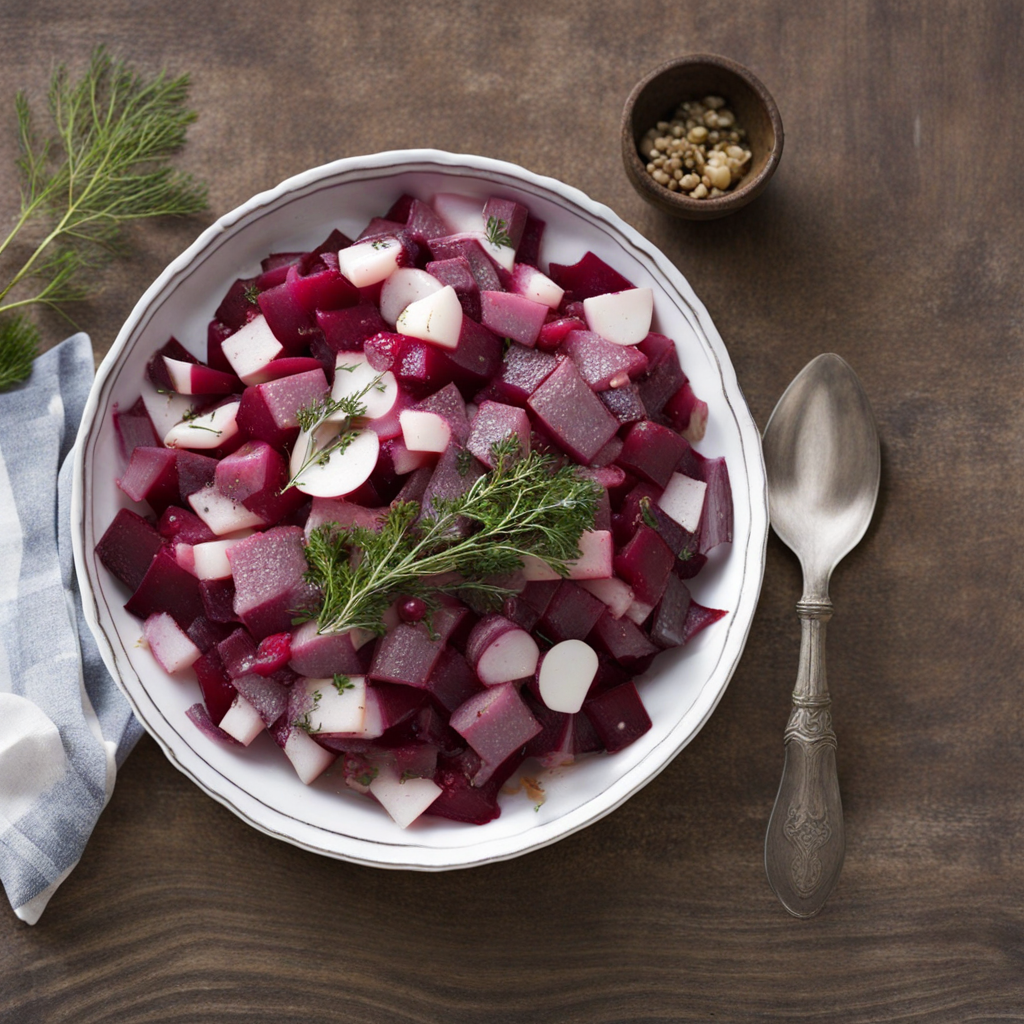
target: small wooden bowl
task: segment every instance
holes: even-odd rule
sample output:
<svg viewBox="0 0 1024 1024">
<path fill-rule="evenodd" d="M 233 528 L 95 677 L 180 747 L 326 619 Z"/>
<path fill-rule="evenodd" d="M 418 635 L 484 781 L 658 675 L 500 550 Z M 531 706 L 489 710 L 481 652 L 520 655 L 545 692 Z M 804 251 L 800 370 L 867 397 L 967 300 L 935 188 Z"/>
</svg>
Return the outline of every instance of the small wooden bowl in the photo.
<svg viewBox="0 0 1024 1024">
<path fill-rule="evenodd" d="M 784 133 L 778 108 L 766 88 L 749 70 L 724 57 L 707 54 L 695 54 L 672 60 L 654 69 L 635 86 L 625 104 L 621 125 L 622 158 L 630 181 L 642 197 L 663 211 L 679 217 L 696 220 L 710 220 L 727 215 L 747 204 L 763 191 L 779 163 L 783 149 Z M 735 115 L 737 122 L 747 133 L 745 144 L 752 152 L 751 165 L 744 177 L 723 196 L 695 199 L 662 186 L 647 173 L 645 159 L 640 156 L 638 146 L 644 136 L 657 122 L 670 120 L 681 102 L 701 99 L 707 95 L 721 96 Z"/>
</svg>

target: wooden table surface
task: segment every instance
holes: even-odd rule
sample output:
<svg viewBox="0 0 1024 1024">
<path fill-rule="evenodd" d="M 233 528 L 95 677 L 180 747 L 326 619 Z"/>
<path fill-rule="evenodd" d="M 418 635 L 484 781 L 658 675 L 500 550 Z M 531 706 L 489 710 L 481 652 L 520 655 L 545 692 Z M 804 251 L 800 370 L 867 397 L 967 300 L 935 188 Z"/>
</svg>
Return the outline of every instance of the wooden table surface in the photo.
<svg viewBox="0 0 1024 1024">
<path fill-rule="evenodd" d="M 129 757 L 83 858 L 34 929 L 0 911 L 0 1018 L 6 1024 L 165 1022 L 342 1022 L 965 1021 L 1024 1020 L 1024 622 L 1024 152 L 1024 5 L 1017 2 L 795 2 L 524 0 L 508 4 L 428 0 L 410 3 L 100 0 L 1 4 L 0 215 L 14 213 L 12 93 L 22 86 L 39 99 L 55 60 L 78 68 L 99 41 L 145 70 L 191 71 L 198 121 L 179 164 L 209 182 L 211 215 L 131 232 L 132 256 L 106 274 L 107 289 L 74 313 L 102 355 L 145 286 L 211 219 L 297 171 L 341 156 L 420 145 L 503 158 L 566 181 L 612 208 L 666 253 L 694 285 L 726 342 L 754 417 L 762 428 L 785 385 L 818 352 L 839 352 L 861 376 L 879 420 L 883 454 L 882 494 L 871 531 L 835 574 L 828 656 L 848 842 L 845 870 L 824 912 L 808 922 L 789 918 L 770 892 L 762 868 L 762 840 L 782 766 L 782 735 L 798 656 L 798 564 L 772 536 L 761 598 L 744 657 L 713 718 L 670 767 L 613 815 L 554 846 L 508 863 L 438 875 L 371 870 L 325 859 L 259 835 L 181 776 L 146 737 Z M 720 52 L 752 68 L 776 97 L 786 127 L 785 157 L 765 196 L 724 222 L 673 222 L 646 206 L 627 183 L 618 154 L 618 115 L 634 81 L 666 58 L 694 51 Z M 42 319 L 51 343 L 67 332 L 58 319 Z"/>
</svg>

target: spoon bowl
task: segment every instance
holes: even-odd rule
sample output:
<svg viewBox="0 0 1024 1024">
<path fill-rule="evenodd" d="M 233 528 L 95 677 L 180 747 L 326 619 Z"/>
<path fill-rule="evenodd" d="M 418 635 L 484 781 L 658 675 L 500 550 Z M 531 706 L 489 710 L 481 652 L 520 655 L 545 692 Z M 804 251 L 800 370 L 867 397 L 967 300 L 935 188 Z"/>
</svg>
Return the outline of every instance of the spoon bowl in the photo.
<svg viewBox="0 0 1024 1024">
<path fill-rule="evenodd" d="M 880 448 L 873 414 L 861 383 L 847 363 L 834 354 L 824 354 L 811 361 L 792 382 L 777 404 L 764 433 L 763 447 L 769 486 L 770 521 L 777 534 L 799 557 L 803 571 L 803 594 L 796 607 L 801 621 L 801 654 L 792 710 L 785 734 L 786 758 L 779 790 L 766 835 L 765 863 L 770 885 L 792 915 L 807 918 L 819 912 L 839 877 L 845 852 L 845 837 L 835 759 L 836 739 L 832 724 L 825 665 L 825 627 L 833 611 L 827 588 L 835 566 L 862 539 L 873 514 L 880 482 Z"/>
</svg>

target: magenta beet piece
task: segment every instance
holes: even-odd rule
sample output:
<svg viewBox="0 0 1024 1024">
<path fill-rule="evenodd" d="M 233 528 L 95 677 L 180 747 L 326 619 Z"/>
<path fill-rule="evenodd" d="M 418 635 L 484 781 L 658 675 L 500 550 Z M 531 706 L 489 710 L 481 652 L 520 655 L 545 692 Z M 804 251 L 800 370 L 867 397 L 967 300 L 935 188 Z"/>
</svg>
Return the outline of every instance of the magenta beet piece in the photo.
<svg viewBox="0 0 1024 1024">
<path fill-rule="evenodd" d="M 393 501 L 405 501 L 421 503 L 433 472 L 434 466 L 426 465 L 414 471 L 405 478 L 401 489 L 395 497 Z"/>
<path fill-rule="evenodd" d="M 628 682 L 586 702 L 582 710 L 590 721 L 607 750 L 613 752 L 623 749 L 649 730 L 652 724 L 634 684 Z"/>
<path fill-rule="evenodd" d="M 363 668 L 359 655 L 352 645 L 351 635 L 347 633 L 318 635 L 316 621 L 311 621 L 300 626 L 292 633 L 289 667 L 300 675 L 312 678 L 327 678 L 337 673 L 350 675 L 362 673 Z"/>
<path fill-rule="evenodd" d="M 186 570 L 180 567 L 167 549 L 163 548 L 157 552 L 139 585 L 125 606 L 126 610 L 143 620 L 158 612 L 168 612 L 183 630 L 187 630 L 192 621 L 205 612 L 198 586 L 198 580 Z"/>
<path fill-rule="evenodd" d="M 294 442 L 299 430 L 296 414 L 298 410 L 324 397 L 328 389 L 327 381 L 322 369 L 307 372 L 248 387 L 242 396 L 237 418 L 240 429 L 251 439 L 264 441 L 277 449 Z"/>
<path fill-rule="evenodd" d="M 474 785 L 479 785 L 487 781 L 496 768 L 541 731 L 541 726 L 527 708 L 514 683 L 504 683 L 473 696 L 453 713 L 450 720 L 450 726 L 464 738 L 480 757 L 483 763 L 473 778 Z"/>
<path fill-rule="evenodd" d="M 215 476 L 218 460 L 212 457 L 183 449 L 177 449 L 177 460 L 176 464 L 180 498 L 183 503 L 187 500 L 188 496 L 211 484 Z"/>
<path fill-rule="evenodd" d="M 198 680 L 206 707 L 215 723 L 219 723 L 235 698 L 236 692 L 224 668 L 216 648 L 211 648 L 195 662 L 192 666 Z"/>
<path fill-rule="evenodd" d="M 215 622 L 204 615 L 198 617 L 191 623 L 187 632 L 189 638 L 203 654 L 207 653 L 232 632 L 231 627 L 223 623 Z"/>
<path fill-rule="evenodd" d="M 587 252 L 575 265 L 550 264 L 549 275 L 566 293 L 563 303 L 565 305 L 598 295 L 632 289 L 635 285 L 591 252 Z"/>
<path fill-rule="evenodd" d="M 444 639 L 432 640 L 425 627 L 406 624 L 399 624 L 385 635 L 379 642 L 368 674 L 373 682 L 390 682 L 425 689 L 444 647 Z"/>
<path fill-rule="evenodd" d="M 546 612 L 562 581 L 558 580 L 530 581 L 517 596 L 509 599 L 511 607 L 505 612 L 506 616 L 527 630 L 532 630 Z"/>
<path fill-rule="evenodd" d="M 669 337 L 651 332 L 637 347 L 649 360 L 648 373 L 638 382 L 641 398 L 650 417 L 660 418 L 666 402 L 686 383 L 687 379 L 681 368 L 675 344 Z"/>
<path fill-rule="evenodd" d="M 525 406 L 528 399 L 554 371 L 559 361 L 549 353 L 513 344 L 508 348 L 498 374 L 477 397 L 477 401 L 487 398 L 515 406 Z"/>
<path fill-rule="evenodd" d="M 498 197 L 489 197 L 483 206 L 482 217 L 485 226 L 490 224 L 493 217 L 495 225 L 504 233 L 508 235 L 511 249 L 518 249 L 525 229 L 529 212 L 525 206 L 510 199 Z"/>
<path fill-rule="evenodd" d="M 627 471 L 662 488 L 666 487 L 677 466 L 689 447 L 688 442 L 669 428 L 648 420 L 643 420 L 633 425 L 625 437 L 622 451 L 616 461 Z"/>
<path fill-rule="evenodd" d="M 200 703 L 196 703 L 186 710 L 186 715 L 207 738 L 230 745 L 243 746 L 239 741 L 225 732 L 216 725 L 204 705 Z"/>
<path fill-rule="evenodd" d="M 226 579 L 206 580 L 199 581 L 199 588 L 205 614 L 210 620 L 219 623 L 234 623 L 239 621 L 234 611 L 235 586 L 231 577 Z"/>
<path fill-rule="evenodd" d="M 594 468 L 606 468 L 612 465 L 618 458 L 622 450 L 623 442 L 618 436 L 614 436 L 609 441 L 594 457 L 591 461 L 589 465 Z"/>
<path fill-rule="evenodd" d="M 728 470 L 724 458 L 708 459 L 703 464 L 703 479 L 708 483 L 700 527 L 699 551 L 703 554 L 722 543 L 731 543 L 733 528 L 733 505 Z"/>
<path fill-rule="evenodd" d="M 598 621 L 590 635 L 591 640 L 596 648 L 606 653 L 628 672 L 639 673 L 645 671 L 660 649 L 652 643 L 643 630 L 626 617 L 616 619 L 606 610 Z"/>
<path fill-rule="evenodd" d="M 198 363 L 198 359 L 187 350 L 172 336 L 151 358 L 147 365 L 147 375 L 152 383 L 159 389 L 163 391 L 173 391 L 174 389 L 163 356 L 174 360 L 194 364 Z"/>
<path fill-rule="evenodd" d="M 578 584 L 567 580 L 561 580 L 537 626 L 537 633 L 545 639 L 555 643 L 570 639 L 585 639 L 605 611 L 605 604 Z"/>
<path fill-rule="evenodd" d="M 473 421 L 466 446 L 480 462 L 490 469 L 494 469 L 493 445 L 510 437 L 517 437 L 520 454 L 527 455 L 530 450 L 530 421 L 523 408 L 485 400 L 481 404 Z"/>
<path fill-rule="evenodd" d="M 219 462 L 215 471 L 215 483 L 221 493 L 236 501 L 243 501 L 253 495 L 280 486 L 287 481 L 287 466 L 283 456 L 264 441 L 249 441 Z"/>
<path fill-rule="evenodd" d="M 675 560 L 675 555 L 655 530 L 643 523 L 637 530 L 633 537 L 614 558 L 614 573 L 632 588 L 638 601 L 654 606 L 661 599 Z"/>
<path fill-rule="evenodd" d="M 453 286 L 465 314 L 478 322 L 481 316 L 480 289 L 472 273 L 468 260 L 463 255 L 447 259 L 429 261 L 424 269 L 443 284 Z"/>
<path fill-rule="evenodd" d="M 459 497 L 465 493 L 477 478 L 485 472 L 483 465 L 468 452 L 469 458 L 462 454 L 467 451 L 454 443 L 450 443 L 435 467 L 424 493 L 421 505 L 421 516 L 431 515 L 433 511 L 433 503 L 436 498 L 451 499 Z M 459 532 L 468 533 L 470 524 L 466 523 L 459 526 Z"/>
<path fill-rule="evenodd" d="M 391 235 L 396 236 L 406 228 L 404 220 L 398 221 L 385 217 L 374 217 L 368 223 L 361 233 L 357 236 L 356 241 L 360 241 L 384 235 Z"/>
<path fill-rule="evenodd" d="M 288 279 L 298 273 L 294 266 L 287 271 L 285 282 L 260 292 L 258 300 L 260 310 L 266 319 L 267 324 L 288 355 L 299 355 L 309 344 L 311 335 L 317 329 L 314 316 L 300 305 L 288 283 Z"/>
<path fill-rule="evenodd" d="M 255 642 L 244 628 L 238 628 L 217 645 L 217 651 L 225 671 L 229 677 L 233 679 L 251 672 L 257 653 L 257 646 Z"/>
<path fill-rule="evenodd" d="M 615 418 L 622 424 L 631 424 L 647 418 L 647 413 L 640 395 L 639 387 L 632 383 L 619 388 L 603 391 L 598 395 L 602 401 Z"/>
<path fill-rule="evenodd" d="M 324 268 L 312 273 L 305 274 L 301 272 L 299 267 L 291 267 L 288 272 L 285 285 L 296 305 L 311 316 L 318 310 L 337 310 L 355 305 L 358 301 L 359 292 L 337 269 Z"/>
<path fill-rule="evenodd" d="M 527 404 L 556 443 L 581 464 L 588 464 L 617 431 L 619 424 L 581 377 L 572 361 L 566 359 L 558 367 L 532 395 Z"/>
<path fill-rule="evenodd" d="M 253 293 L 252 289 L 256 282 L 257 278 L 237 279 L 229 289 L 214 315 L 216 319 L 235 332 L 259 314 L 259 308 L 251 297 Z"/>
<path fill-rule="evenodd" d="M 483 689 L 473 670 L 463 655 L 450 646 L 445 646 L 426 684 L 426 688 L 435 701 L 450 714 L 471 697 Z"/>
<path fill-rule="evenodd" d="M 329 363 L 328 372 L 333 374 L 336 355 L 341 352 L 362 350 L 365 341 L 379 332 L 388 330 L 388 326 L 381 316 L 377 307 L 368 301 L 345 308 L 318 312 L 316 318 L 317 323 L 323 334 L 323 352 L 314 348 L 314 355 L 318 357 L 325 356 Z"/>
<path fill-rule="evenodd" d="M 712 609 L 691 601 L 683 631 L 684 638 L 682 643 L 686 643 L 698 633 L 723 617 L 727 614 L 727 610 Z"/>
<path fill-rule="evenodd" d="M 656 531 L 666 545 L 677 558 L 675 569 L 680 578 L 691 578 L 707 560 L 698 554 L 698 537 L 685 529 L 663 511 L 657 503 L 662 489 L 646 482 L 640 482 L 630 491 L 621 507 L 619 528 L 621 538 L 620 545 L 625 546 L 642 524 Z M 695 566 L 689 565 L 695 558 L 700 563 Z"/>
<path fill-rule="evenodd" d="M 113 413 L 113 421 L 118 440 L 119 450 L 123 459 L 129 460 L 135 449 L 139 447 L 157 447 L 161 444 L 146 408 L 144 400 L 140 397 L 127 411 L 122 411 L 115 406 Z"/>
<path fill-rule="evenodd" d="M 300 527 L 282 526 L 252 535 L 231 548 L 228 554 L 236 590 L 234 609 L 257 642 L 267 635 L 291 630 L 294 615 L 316 604 L 318 597 L 316 590 L 302 578 L 308 567 L 304 556 L 303 531 Z"/>
<path fill-rule="evenodd" d="M 434 238 L 448 234 L 448 229 L 442 220 L 430 205 L 414 198 L 409 207 L 408 215 L 405 221 L 405 229 L 408 233 L 417 243 L 424 245 Z"/>
<path fill-rule="evenodd" d="M 157 529 L 163 537 L 172 542 L 193 545 L 215 540 L 216 536 L 202 520 L 190 510 L 175 506 L 170 506 L 163 512 L 157 525 Z"/>
<path fill-rule="evenodd" d="M 134 591 L 142 582 L 155 556 L 164 547 L 164 539 L 152 525 L 135 512 L 128 509 L 120 509 L 96 546 L 96 553 L 102 564 L 117 578 Z"/>
<path fill-rule="evenodd" d="M 634 346 L 617 345 L 607 341 L 596 333 L 588 330 L 572 330 L 564 338 L 563 349 L 573 361 L 581 376 L 591 389 L 599 392 L 622 387 L 646 370 L 648 363 L 647 357 Z"/>
<path fill-rule="evenodd" d="M 233 684 L 236 689 L 254 708 L 268 729 L 284 714 L 288 704 L 289 689 L 280 683 L 259 674 L 252 673 L 232 679 Z"/>
<path fill-rule="evenodd" d="M 558 348 L 572 331 L 579 330 L 586 330 L 586 324 L 584 320 L 574 317 L 556 317 L 547 321 L 542 327 L 537 338 L 537 347 L 547 351 L 552 351 Z"/>
<path fill-rule="evenodd" d="M 261 260 L 261 268 L 264 274 L 282 267 L 285 271 L 291 266 L 299 262 L 305 254 L 300 252 L 276 252 L 270 254 Z"/>
<path fill-rule="evenodd" d="M 432 259 L 436 261 L 459 257 L 465 257 L 480 291 L 501 291 L 501 282 L 494 264 L 478 241 L 473 237 L 454 235 L 431 239 L 427 244 Z"/>
<path fill-rule="evenodd" d="M 378 372 L 390 369 L 394 374 L 400 388 L 417 398 L 424 397 L 442 388 L 453 381 L 456 371 L 448 352 L 435 345 L 402 335 L 384 331 L 367 340 L 365 347 L 365 352 L 372 367 Z"/>
<path fill-rule="evenodd" d="M 466 403 L 455 384 L 449 384 L 419 402 L 414 406 L 418 410 L 434 412 L 446 421 L 451 431 L 451 436 L 464 446 L 470 433 L 470 425 L 466 412 Z"/>
<path fill-rule="evenodd" d="M 481 307 L 481 324 L 502 337 L 507 337 L 527 347 L 535 346 L 540 331 L 549 311 L 548 307 L 524 296 L 502 291 L 482 291 L 480 295 Z"/>
<path fill-rule="evenodd" d="M 157 515 L 161 513 L 170 505 L 179 501 L 179 488 L 177 466 L 177 452 L 173 449 L 155 447 L 136 447 L 132 453 L 127 467 L 123 475 L 117 482 L 121 490 L 136 502 L 146 501 Z"/>
<path fill-rule="evenodd" d="M 315 358 L 308 356 L 286 356 L 271 361 L 262 369 L 261 374 L 266 381 L 275 380 L 284 377 L 293 376 L 322 368 L 320 362 Z"/>
<path fill-rule="evenodd" d="M 521 239 L 516 251 L 516 262 L 530 265 L 539 268 L 539 259 L 540 247 L 546 223 L 532 214 L 528 214 Z"/>
<path fill-rule="evenodd" d="M 228 373 L 234 373 L 233 369 L 223 352 L 223 342 L 234 333 L 234 330 L 215 318 L 209 322 L 207 330 L 207 363 L 210 367 Z"/>
<path fill-rule="evenodd" d="M 453 350 L 440 349 L 451 367 L 450 377 L 466 397 L 472 396 L 489 382 L 497 373 L 502 363 L 503 351 L 503 341 L 494 333 L 467 317 L 463 317 L 461 330 L 457 347 Z"/>
<path fill-rule="evenodd" d="M 483 786 L 474 786 L 463 767 L 464 757 L 456 759 L 440 759 L 434 780 L 443 791 L 424 813 L 470 824 L 483 825 L 501 815 L 496 796 L 501 785 L 494 780 Z"/>
<path fill-rule="evenodd" d="M 662 415 L 673 428 L 693 442 L 699 442 L 703 437 L 706 427 L 708 410 L 706 403 L 697 398 L 688 382 L 665 402 Z"/>
<path fill-rule="evenodd" d="M 682 645 L 686 639 L 685 627 L 691 602 L 691 597 L 688 587 L 674 574 L 669 580 L 663 597 L 655 611 L 650 630 L 650 638 L 655 644 L 666 649 Z"/>
</svg>

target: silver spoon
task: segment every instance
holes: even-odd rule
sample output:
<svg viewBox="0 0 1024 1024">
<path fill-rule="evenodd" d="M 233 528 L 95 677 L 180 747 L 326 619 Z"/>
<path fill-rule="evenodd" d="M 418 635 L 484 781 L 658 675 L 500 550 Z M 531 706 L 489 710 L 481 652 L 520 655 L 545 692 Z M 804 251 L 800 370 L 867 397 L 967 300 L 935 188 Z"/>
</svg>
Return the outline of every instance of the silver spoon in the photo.
<svg viewBox="0 0 1024 1024">
<path fill-rule="evenodd" d="M 785 765 L 765 841 L 765 867 L 771 887 L 786 909 L 797 918 L 818 914 L 839 877 L 845 853 L 845 838 L 825 663 L 825 627 L 833 612 L 827 589 L 834 566 L 862 539 L 873 514 L 880 481 L 880 450 L 874 418 L 862 384 L 847 363 L 834 354 L 822 354 L 810 362 L 791 383 L 779 401 L 764 432 L 763 445 L 768 480 L 770 520 L 775 532 L 799 557 L 803 572 L 803 594 L 796 607 L 801 621 L 801 651 L 792 709 L 785 735 Z"/>
</svg>

